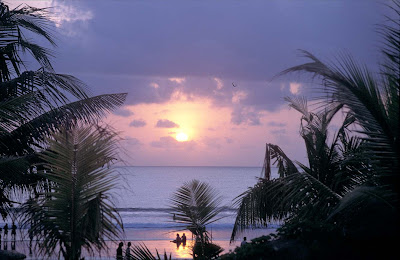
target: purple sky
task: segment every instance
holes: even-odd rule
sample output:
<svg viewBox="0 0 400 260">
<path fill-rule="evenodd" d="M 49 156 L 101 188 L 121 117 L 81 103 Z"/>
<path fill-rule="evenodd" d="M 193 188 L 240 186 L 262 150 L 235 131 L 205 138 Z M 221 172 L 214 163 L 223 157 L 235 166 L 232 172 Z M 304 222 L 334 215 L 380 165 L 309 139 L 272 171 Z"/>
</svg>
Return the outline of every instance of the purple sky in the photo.
<svg viewBox="0 0 400 260">
<path fill-rule="evenodd" d="M 57 58 L 53 60 L 57 71 L 74 75 L 86 82 L 91 88 L 93 94 L 128 92 L 126 105 L 105 120 L 121 132 L 123 150 L 121 154 L 127 165 L 201 165 L 262 166 L 265 142 L 278 144 L 293 160 L 306 161 L 303 143 L 298 134 L 300 115 L 288 108 L 282 98 L 289 95 L 311 95 L 312 81 L 294 75 L 271 79 L 280 71 L 306 61 L 299 56 L 299 49 L 308 50 L 324 60 L 334 60 L 341 53 L 350 53 L 359 61 L 367 64 L 372 70 L 376 70 L 380 55 L 379 51 L 380 41 L 376 25 L 385 22 L 384 14 L 388 14 L 387 1 L 264 1 L 131 1 L 48 1 L 44 0 L 8 1 L 13 6 L 21 2 L 40 7 L 54 6 L 56 13 L 52 19 L 55 21 L 58 41 Z M 190 139 L 185 142 L 177 142 L 174 135 L 184 131 Z"/>
</svg>

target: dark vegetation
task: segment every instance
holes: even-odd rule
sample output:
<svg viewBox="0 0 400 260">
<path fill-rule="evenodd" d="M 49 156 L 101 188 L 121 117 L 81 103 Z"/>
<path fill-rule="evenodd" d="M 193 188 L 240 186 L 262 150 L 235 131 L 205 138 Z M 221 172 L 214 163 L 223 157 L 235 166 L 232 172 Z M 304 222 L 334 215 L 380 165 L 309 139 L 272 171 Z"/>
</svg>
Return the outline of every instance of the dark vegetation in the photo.
<svg viewBox="0 0 400 260">
<path fill-rule="evenodd" d="M 104 238 L 116 236 L 118 232 L 110 220 L 115 219 L 118 224 L 122 225 L 109 199 L 108 191 L 113 187 L 107 167 L 115 158 L 115 136 L 109 128 L 98 126 L 103 115 L 121 105 L 125 99 L 126 94 L 114 94 L 95 96 L 89 96 L 87 86 L 74 76 L 56 73 L 52 65 L 53 51 L 37 44 L 24 35 L 34 35 L 43 40 L 50 46 L 55 46 L 52 23 L 47 18 L 47 10 L 24 5 L 12 10 L 0 1 L 0 214 L 4 219 L 16 205 L 24 210 L 24 216 L 30 237 L 39 239 L 36 245 L 39 251 L 48 256 L 58 247 L 66 260 L 79 260 L 82 246 L 90 250 L 105 248 Z M 13 194 L 24 194 L 30 197 L 25 206 L 13 200 Z M 27 64 L 31 60 L 37 61 L 38 68 L 29 70 Z"/>
<path fill-rule="evenodd" d="M 267 144 L 264 168 L 264 175 L 255 186 L 244 193 L 238 200 L 239 208 L 232 236 L 232 240 L 244 229 L 255 227 L 265 227 L 271 219 L 285 221 L 273 239 L 266 239 L 236 250 L 233 254 L 223 255 L 224 259 L 393 259 L 399 256 L 395 243 L 399 230 L 399 164 L 400 160 L 399 135 L 400 33 L 400 24 L 398 19 L 389 19 L 388 24 L 378 27 L 384 41 L 379 73 L 372 73 L 364 66 L 360 65 L 349 55 L 341 56 L 335 64 L 324 63 L 307 51 L 303 52 L 309 62 L 286 70 L 282 74 L 297 72 L 309 74 L 321 83 L 319 89 L 323 94 L 317 98 L 319 107 L 311 112 L 305 98 L 287 98 L 289 106 L 301 113 L 300 135 L 303 139 L 307 150 L 309 166 L 293 161 L 276 145 Z M 338 131 L 329 138 L 329 125 L 334 115 L 339 112 L 347 114 Z M 396 18 L 400 17 L 400 3 L 394 2 L 391 8 Z M 275 164 L 279 170 L 279 178 L 271 179 L 271 164 Z"/>
<path fill-rule="evenodd" d="M 248 244 L 220 257 L 226 259 L 396 259 L 399 254 L 395 244 L 399 233 L 400 148 L 399 143 L 400 26 L 399 19 L 393 19 L 387 24 L 378 28 L 383 38 L 381 69 L 378 73 L 373 73 L 349 56 L 341 56 L 335 64 L 324 63 L 308 52 L 303 52 L 309 62 L 286 70 L 282 74 L 298 72 L 309 74 L 321 83 L 319 89 L 324 94 L 317 98 L 319 107 L 311 110 L 305 98 L 286 98 L 290 106 L 301 114 L 300 135 L 307 149 L 308 165 L 292 161 L 279 146 L 267 143 L 264 167 L 264 175 L 257 184 L 238 198 L 238 211 L 231 239 L 236 239 L 242 230 L 255 227 L 264 227 L 272 220 L 279 220 L 284 223 L 273 236 L 266 236 L 254 239 Z M 25 221 L 31 235 L 41 239 L 38 248 L 44 254 L 52 254 L 58 245 L 64 258 L 72 260 L 80 259 L 82 246 L 92 251 L 106 247 L 103 239 L 118 236 L 118 232 L 111 223 L 112 219 L 122 226 L 109 197 L 108 192 L 114 185 L 106 166 L 115 158 L 115 136 L 110 129 L 98 126 L 100 118 L 109 111 L 121 105 L 125 98 L 125 93 L 89 97 L 85 84 L 73 76 L 55 73 L 51 63 L 52 51 L 33 42 L 24 33 L 34 34 L 55 47 L 51 25 L 47 17 L 47 10 L 24 6 L 11 10 L 1 2 L 0 7 L 0 213 L 4 219 L 16 204 L 11 196 L 16 193 L 29 194 L 30 200 L 24 205 Z M 194 181 L 183 186 L 174 194 L 171 207 L 181 227 L 190 230 L 196 238 L 193 257 L 197 259 L 216 258 L 222 249 L 208 239 L 206 225 L 218 219 L 218 195 L 206 184 Z M 338 112 L 347 114 L 339 130 L 333 134 L 329 132 L 329 124 Z M 144 245 L 134 247 L 137 259 L 162 259 L 152 255 Z M 29 71 L 22 57 L 29 56 L 37 61 L 38 67 Z M 396 0 L 391 7 L 395 17 L 400 17 L 400 5 Z M 271 164 L 279 167 L 279 178 L 271 179 Z M 169 259 L 165 252 L 164 259 Z"/>
</svg>

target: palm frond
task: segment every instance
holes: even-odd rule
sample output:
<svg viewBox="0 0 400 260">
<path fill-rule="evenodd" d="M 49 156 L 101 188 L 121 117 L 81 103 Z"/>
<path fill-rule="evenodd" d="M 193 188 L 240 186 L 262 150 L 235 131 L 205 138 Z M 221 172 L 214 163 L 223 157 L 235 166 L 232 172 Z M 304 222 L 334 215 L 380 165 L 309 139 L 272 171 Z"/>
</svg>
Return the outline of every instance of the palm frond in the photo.
<svg viewBox="0 0 400 260">
<path fill-rule="evenodd" d="M 217 216 L 223 208 L 219 207 L 222 199 L 218 195 L 216 190 L 206 183 L 201 182 L 197 180 L 192 180 L 192 181 L 184 183 L 173 195 L 171 199 L 171 210 L 175 215 L 175 221 L 192 232 L 196 235 L 201 235 L 198 233 L 203 233 L 206 231 L 205 226 L 218 220 Z"/>
<path fill-rule="evenodd" d="M 266 144 L 266 150 L 262 174 L 263 178 L 267 179 L 271 179 L 271 161 L 273 161 L 272 164 L 277 165 L 278 169 L 278 175 L 281 177 L 287 176 L 292 174 L 298 171 L 295 165 L 282 150 L 279 146 L 272 144 Z"/>
<path fill-rule="evenodd" d="M 65 258 L 71 257 L 76 258 L 80 256 L 82 246 L 91 252 L 107 247 L 104 239 L 112 239 L 120 235 L 120 229 L 116 229 L 116 225 L 122 227 L 122 222 L 111 200 L 110 191 L 115 185 L 115 179 L 107 165 L 115 159 L 116 150 L 115 135 L 103 130 L 98 130 L 91 127 L 77 127 L 77 128 L 61 131 L 48 140 L 50 148 L 41 155 L 45 169 L 44 175 L 53 185 L 53 189 L 44 194 L 36 201 L 31 201 L 24 206 L 24 211 L 26 215 L 25 225 L 30 225 L 30 232 L 40 239 L 40 252 L 47 254 L 52 254 L 58 244 L 63 248 Z"/>
<path fill-rule="evenodd" d="M 89 98 L 70 103 L 60 107 L 53 109 L 38 116 L 19 126 L 8 133 L 4 133 L 0 135 L 0 145 L 2 145 L 5 152 L 9 154 L 18 154 L 22 155 L 25 151 L 31 151 L 31 146 L 41 146 L 46 137 L 59 128 L 69 124 L 74 124 L 74 122 L 86 122 L 84 123 L 94 122 L 100 119 L 103 115 L 121 105 L 125 101 L 126 94 L 105 94 L 103 95 Z M 31 134 L 26 135 L 27 131 Z"/>
<path fill-rule="evenodd" d="M 360 66 L 349 56 L 344 56 L 338 63 L 338 65 L 326 65 L 311 54 L 307 52 L 303 52 L 312 62 L 293 67 L 283 72 L 286 73 L 298 71 L 309 72 L 317 76 L 321 77 L 323 83 L 324 91 L 329 94 L 330 98 L 328 102 L 333 102 L 342 104 L 349 109 L 351 114 L 356 118 L 356 121 L 362 128 L 361 134 L 365 135 L 366 144 L 369 148 L 382 162 L 384 172 L 388 172 L 389 168 L 384 166 L 385 164 L 390 165 L 397 166 L 392 163 L 396 161 L 397 148 L 395 144 L 398 133 L 395 131 L 394 122 L 398 122 L 398 109 L 396 113 L 395 111 L 398 106 L 398 91 L 393 85 L 387 93 L 392 93 L 391 96 L 385 97 L 381 84 L 367 69 Z M 385 100 L 390 100 L 390 114 L 390 118 L 385 104 Z M 382 161 L 382 156 L 386 157 L 386 161 Z"/>
</svg>

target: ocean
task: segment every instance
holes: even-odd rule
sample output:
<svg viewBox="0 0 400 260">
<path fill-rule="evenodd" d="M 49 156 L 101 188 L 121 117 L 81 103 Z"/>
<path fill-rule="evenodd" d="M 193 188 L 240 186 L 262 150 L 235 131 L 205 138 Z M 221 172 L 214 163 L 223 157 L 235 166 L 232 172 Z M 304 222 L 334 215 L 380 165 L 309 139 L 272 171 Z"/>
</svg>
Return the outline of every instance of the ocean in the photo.
<svg viewBox="0 0 400 260">
<path fill-rule="evenodd" d="M 174 258 L 186 258 L 190 253 L 186 247 L 186 251 L 175 249 L 170 241 L 174 239 L 177 233 L 181 233 L 186 231 L 179 231 L 175 224 L 169 211 L 170 199 L 175 191 L 185 183 L 195 179 L 209 184 L 217 190 L 222 199 L 221 207 L 225 207 L 220 214 L 221 219 L 207 226 L 213 240 L 218 241 L 226 250 L 234 248 L 236 244 L 229 244 L 230 237 L 234 223 L 236 214 L 235 198 L 257 183 L 257 179 L 261 176 L 261 167 L 255 167 L 149 167 L 126 166 L 114 168 L 114 173 L 117 179 L 117 186 L 112 190 L 113 200 L 123 221 L 125 231 L 124 236 L 118 240 L 137 242 L 142 241 L 153 247 L 167 247 L 167 252 L 172 252 Z M 275 230 L 278 224 L 272 222 L 267 230 L 259 230 L 247 232 L 246 235 L 251 238 L 260 235 L 270 233 Z M 109 254 L 112 255 L 117 241 L 114 241 Z M 4 221 L 0 219 L 0 227 L 4 227 Z M 273 176 L 277 175 L 277 169 L 273 169 Z M 6 220 L 10 226 L 11 219 Z M 110 259 L 108 258 L 91 258 L 95 259 Z M 190 236 L 190 231 L 185 234 Z M 162 253 L 163 248 L 159 248 Z"/>
<path fill-rule="evenodd" d="M 162 228 L 171 226 L 171 216 L 168 212 L 171 197 L 176 190 L 186 182 L 196 179 L 209 184 L 216 189 L 222 198 L 221 206 L 227 208 L 220 213 L 223 219 L 211 225 L 210 228 L 229 228 L 233 227 L 234 219 L 234 202 L 235 198 L 257 183 L 257 179 L 261 173 L 261 168 L 255 167 L 119 167 L 114 170 L 119 173 L 120 177 L 118 188 L 112 192 L 119 195 L 114 200 L 124 223 L 125 228 L 137 227 L 148 228 Z"/>
</svg>

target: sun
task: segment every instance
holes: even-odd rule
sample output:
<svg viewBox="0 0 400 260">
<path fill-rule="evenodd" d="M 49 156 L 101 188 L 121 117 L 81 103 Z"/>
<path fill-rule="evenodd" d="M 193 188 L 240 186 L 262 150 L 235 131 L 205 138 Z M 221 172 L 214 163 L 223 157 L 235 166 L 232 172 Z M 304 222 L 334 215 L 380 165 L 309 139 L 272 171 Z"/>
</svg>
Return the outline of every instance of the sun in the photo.
<svg viewBox="0 0 400 260">
<path fill-rule="evenodd" d="M 183 142 L 188 140 L 188 138 L 187 134 L 186 134 L 182 132 L 180 134 L 179 132 L 176 136 L 176 140 L 180 142 Z"/>
</svg>

